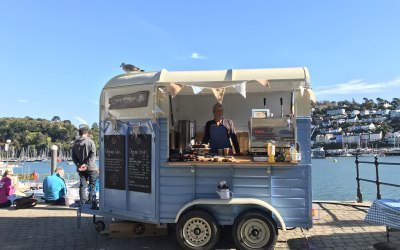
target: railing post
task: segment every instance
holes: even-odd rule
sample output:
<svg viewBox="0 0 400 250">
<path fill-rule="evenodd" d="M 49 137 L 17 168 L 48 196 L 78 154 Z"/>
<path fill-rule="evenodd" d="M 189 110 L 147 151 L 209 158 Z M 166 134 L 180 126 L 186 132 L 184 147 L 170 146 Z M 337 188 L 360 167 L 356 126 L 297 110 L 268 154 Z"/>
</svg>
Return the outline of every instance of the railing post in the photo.
<svg viewBox="0 0 400 250">
<path fill-rule="evenodd" d="M 378 158 L 379 157 L 375 156 L 375 160 L 374 164 L 375 162 L 376 174 L 376 178 L 377 194 L 377 199 L 381 199 L 380 188 L 379 173 L 379 165 Z"/>
<path fill-rule="evenodd" d="M 57 165 L 57 153 L 58 147 L 56 145 L 52 145 L 51 148 L 51 168 L 50 175 L 52 175 L 56 169 Z"/>
<path fill-rule="evenodd" d="M 359 169 L 359 166 L 358 155 L 356 155 L 356 161 L 355 159 L 356 167 L 356 173 L 357 189 L 357 201 L 358 203 L 362 203 L 363 202 L 362 197 L 362 195 L 360 187 Z"/>
</svg>

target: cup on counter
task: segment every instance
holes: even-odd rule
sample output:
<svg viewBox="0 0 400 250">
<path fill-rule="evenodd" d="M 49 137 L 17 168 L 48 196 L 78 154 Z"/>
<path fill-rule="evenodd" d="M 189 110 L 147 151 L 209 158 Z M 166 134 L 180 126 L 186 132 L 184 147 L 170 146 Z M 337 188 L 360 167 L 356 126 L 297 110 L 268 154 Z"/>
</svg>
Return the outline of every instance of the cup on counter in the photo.
<svg viewBox="0 0 400 250">
<path fill-rule="evenodd" d="M 224 149 L 218 149 L 217 152 L 218 155 L 221 156 L 222 156 L 224 151 L 222 150 Z"/>
<path fill-rule="evenodd" d="M 232 155 L 232 149 L 228 148 L 224 148 L 224 156 L 228 156 Z"/>
</svg>

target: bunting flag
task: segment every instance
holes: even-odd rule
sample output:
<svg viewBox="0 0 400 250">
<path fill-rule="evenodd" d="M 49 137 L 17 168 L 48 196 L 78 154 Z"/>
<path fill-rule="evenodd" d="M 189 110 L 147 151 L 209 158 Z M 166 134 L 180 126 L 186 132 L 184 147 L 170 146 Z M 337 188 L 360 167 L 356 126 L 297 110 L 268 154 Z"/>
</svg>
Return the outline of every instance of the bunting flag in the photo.
<svg viewBox="0 0 400 250">
<path fill-rule="evenodd" d="M 167 93 L 166 89 L 163 89 L 159 87 L 157 90 L 156 95 L 157 96 L 155 96 L 157 100 L 159 100 L 165 98 Z"/>
<path fill-rule="evenodd" d="M 139 126 L 134 126 L 133 128 L 133 132 L 135 136 L 136 138 L 139 132 Z"/>
<path fill-rule="evenodd" d="M 117 131 L 118 127 L 117 129 L 117 120 L 114 118 L 111 119 L 111 120 L 113 131 Z"/>
<path fill-rule="evenodd" d="M 234 86 L 235 90 L 239 93 L 246 99 L 246 85 L 247 81 L 244 82 L 239 84 L 235 84 Z"/>
<path fill-rule="evenodd" d="M 153 109 L 153 114 L 157 114 L 158 113 L 164 115 L 165 115 L 165 112 L 160 108 L 158 104 L 155 104 L 154 111 Z"/>
<path fill-rule="evenodd" d="M 264 79 L 256 79 L 255 81 L 259 82 L 259 83 L 265 87 L 270 88 L 270 85 L 268 80 Z"/>
<path fill-rule="evenodd" d="M 212 88 L 212 90 L 218 102 L 222 104 L 223 99 L 225 90 L 225 88 Z"/>
<path fill-rule="evenodd" d="M 196 95 L 202 91 L 204 89 L 202 87 L 194 86 L 193 85 L 191 86 L 194 94 Z"/>
<path fill-rule="evenodd" d="M 314 103 L 316 103 L 316 100 L 314 92 L 312 89 L 307 89 L 308 92 L 310 96 L 310 100 Z"/>
<path fill-rule="evenodd" d="M 170 93 L 172 97 L 174 97 L 180 92 L 183 87 L 182 85 L 171 82 L 170 85 Z"/>
<path fill-rule="evenodd" d="M 304 89 L 306 89 L 302 86 L 299 86 L 300 92 L 301 92 L 301 96 L 305 95 L 304 94 Z"/>
</svg>

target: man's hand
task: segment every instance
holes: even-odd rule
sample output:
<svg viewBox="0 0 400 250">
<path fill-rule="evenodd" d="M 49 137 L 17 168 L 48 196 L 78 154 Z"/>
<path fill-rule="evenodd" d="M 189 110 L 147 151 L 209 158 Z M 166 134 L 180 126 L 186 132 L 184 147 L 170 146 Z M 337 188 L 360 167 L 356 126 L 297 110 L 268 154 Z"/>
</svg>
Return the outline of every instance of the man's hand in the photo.
<svg viewBox="0 0 400 250">
<path fill-rule="evenodd" d="M 87 169 L 87 168 L 86 164 L 82 164 L 78 169 L 78 171 L 83 172 L 81 171 L 86 171 Z"/>
</svg>

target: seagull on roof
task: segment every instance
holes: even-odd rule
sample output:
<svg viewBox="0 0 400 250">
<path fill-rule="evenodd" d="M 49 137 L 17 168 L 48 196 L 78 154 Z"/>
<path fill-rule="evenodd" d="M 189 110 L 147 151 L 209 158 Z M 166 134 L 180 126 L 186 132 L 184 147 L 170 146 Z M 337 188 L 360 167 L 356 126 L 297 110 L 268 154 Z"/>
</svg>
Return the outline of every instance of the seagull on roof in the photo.
<svg viewBox="0 0 400 250">
<path fill-rule="evenodd" d="M 145 71 L 131 64 L 127 64 L 123 63 L 119 66 L 127 73 L 136 72 L 142 72 Z"/>
</svg>

